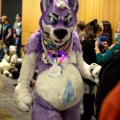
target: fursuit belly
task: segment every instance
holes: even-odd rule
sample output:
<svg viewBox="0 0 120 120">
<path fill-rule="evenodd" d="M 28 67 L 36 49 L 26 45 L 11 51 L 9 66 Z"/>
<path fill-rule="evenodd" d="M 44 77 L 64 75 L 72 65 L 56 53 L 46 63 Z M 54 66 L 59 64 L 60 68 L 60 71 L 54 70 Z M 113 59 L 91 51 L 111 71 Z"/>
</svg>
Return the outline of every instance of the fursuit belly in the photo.
<svg viewBox="0 0 120 120">
<path fill-rule="evenodd" d="M 49 71 L 49 69 L 45 71 L 40 74 L 39 75 L 36 82 L 36 88 L 38 95 L 39 95 L 50 104 L 57 109 L 61 111 L 64 110 L 68 109 L 77 104 L 81 99 L 83 95 L 84 91 L 83 81 L 79 72 L 77 68 L 72 64 L 68 64 L 63 70 L 62 68 L 62 72 L 60 76 L 56 78 L 52 77 L 51 77 L 48 75 Z"/>
</svg>

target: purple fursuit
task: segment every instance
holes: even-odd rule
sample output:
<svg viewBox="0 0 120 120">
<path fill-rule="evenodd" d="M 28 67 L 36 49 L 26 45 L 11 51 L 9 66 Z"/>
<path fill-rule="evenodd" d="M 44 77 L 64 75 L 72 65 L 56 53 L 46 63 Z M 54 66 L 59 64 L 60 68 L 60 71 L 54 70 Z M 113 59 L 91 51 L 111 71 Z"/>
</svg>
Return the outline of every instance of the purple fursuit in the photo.
<svg viewBox="0 0 120 120">
<path fill-rule="evenodd" d="M 22 111 L 29 111 L 29 107 L 32 102 L 32 120 L 80 120 L 80 102 L 83 96 L 84 90 L 83 80 L 81 76 L 87 76 L 87 78 L 90 78 L 91 74 L 89 76 L 89 70 L 85 68 L 86 65 L 82 57 L 82 47 L 81 47 L 78 34 L 75 32 L 77 21 L 76 15 L 78 10 L 78 0 L 41 0 L 40 5 L 41 10 L 42 14 L 39 21 L 40 28 L 40 32 L 36 32 L 29 37 L 28 43 L 20 74 L 19 81 L 18 85 L 15 90 L 15 97 L 17 105 Z M 32 79 L 32 77 L 36 68 L 37 68 L 38 72 L 38 76 L 36 82 L 35 91 L 32 98 L 29 91 L 28 82 L 29 79 Z"/>
<path fill-rule="evenodd" d="M 80 101 L 78 104 L 71 108 L 67 110 L 61 111 L 61 112 L 56 109 L 53 107 L 39 96 L 38 95 L 35 91 L 35 93 L 33 99 L 34 104 L 33 105 L 32 110 L 33 108 L 32 115 L 32 120 L 80 120 Z"/>
</svg>

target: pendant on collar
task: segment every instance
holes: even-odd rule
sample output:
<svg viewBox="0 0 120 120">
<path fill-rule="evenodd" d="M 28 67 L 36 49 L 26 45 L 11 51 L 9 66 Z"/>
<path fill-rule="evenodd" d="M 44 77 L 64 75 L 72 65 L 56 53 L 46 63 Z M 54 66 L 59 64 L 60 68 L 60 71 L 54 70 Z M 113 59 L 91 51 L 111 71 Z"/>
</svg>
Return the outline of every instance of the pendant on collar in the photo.
<svg viewBox="0 0 120 120">
<path fill-rule="evenodd" d="M 54 62 L 53 66 L 51 67 L 49 73 L 47 74 L 51 77 L 57 78 L 61 75 L 62 71 L 62 69 L 59 65 L 59 60 L 55 59 Z"/>
</svg>

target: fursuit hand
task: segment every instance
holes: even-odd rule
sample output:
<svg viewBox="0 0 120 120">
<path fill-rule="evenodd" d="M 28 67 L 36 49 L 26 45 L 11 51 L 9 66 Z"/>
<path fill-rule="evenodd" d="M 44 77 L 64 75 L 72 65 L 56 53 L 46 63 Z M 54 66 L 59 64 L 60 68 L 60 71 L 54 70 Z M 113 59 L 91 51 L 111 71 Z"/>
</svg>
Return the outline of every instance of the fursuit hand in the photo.
<svg viewBox="0 0 120 120">
<path fill-rule="evenodd" d="M 95 63 L 92 63 L 89 68 L 90 73 L 91 73 L 94 78 L 94 81 L 97 85 L 99 83 L 99 79 L 98 76 L 99 78 L 99 73 L 101 69 L 101 66 Z"/>
<path fill-rule="evenodd" d="M 18 107 L 21 111 L 27 112 L 31 109 L 30 108 L 32 102 L 32 98 L 31 95 L 29 91 L 29 87 L 27 87 L 24 85 L 19 83 L 16 87 L 15 90 L 14 98 L 15 98 L 16 103 Z"/>
</svg>

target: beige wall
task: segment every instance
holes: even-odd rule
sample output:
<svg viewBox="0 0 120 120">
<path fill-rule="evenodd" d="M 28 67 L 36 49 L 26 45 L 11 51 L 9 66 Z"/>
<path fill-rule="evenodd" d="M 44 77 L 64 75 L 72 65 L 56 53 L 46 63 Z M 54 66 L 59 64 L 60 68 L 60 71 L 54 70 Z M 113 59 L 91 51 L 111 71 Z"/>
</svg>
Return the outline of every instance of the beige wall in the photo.
<svg viewBox="0 0 120 120">
<path fill-rule="evenodd" d="M 22 0 L 22 44 L 24 45 L 28 39 L 28 38 L 32 33 L 38 29 L 39 25 L 39 19 L 41 15 L 39 4 L 40 4 L 40 0 L 34 0 L 36 1 L 32 0 Z"/>
<path fill-rule="evenodd" d="M 111 22 L 112 26 L 113 35 L 116 28 L 116 24 L 120 21 L 120 0 L 79 0 L 80 7 L 79 9 L 78 16 L 78 20 L 82 20 L 86 22 L 86 23 L 92 20 L 93 19 L 97 18 L 99 22 L 99 23 L 103 20 L 107 20 Z"/>
<path fill-rule="evenodd" d="M 103 20 L 107 20 L 111 22 L 113 30 L 114 32 L 116 25 L 116 23 L 120 21 L 120 0 L 79 0 L 79 9 L 77 17 L 78 17 L 78 20 L 82 20 L 86 22 L 86 23 L 92 20 L 93 19 L 97 18 L 99 22 Z M 29 35 L 32 33 L 38 28 L 39 24 L 38 25 L 39 18 L 41 15 L 39 6 L 40 4 L 40 0 L 22 0 L 22 13 L 23 19 L 22 23 L 23 28 L 22 37 L 22 44 L 25 44 L 27 40 Z"/>
</svg>

